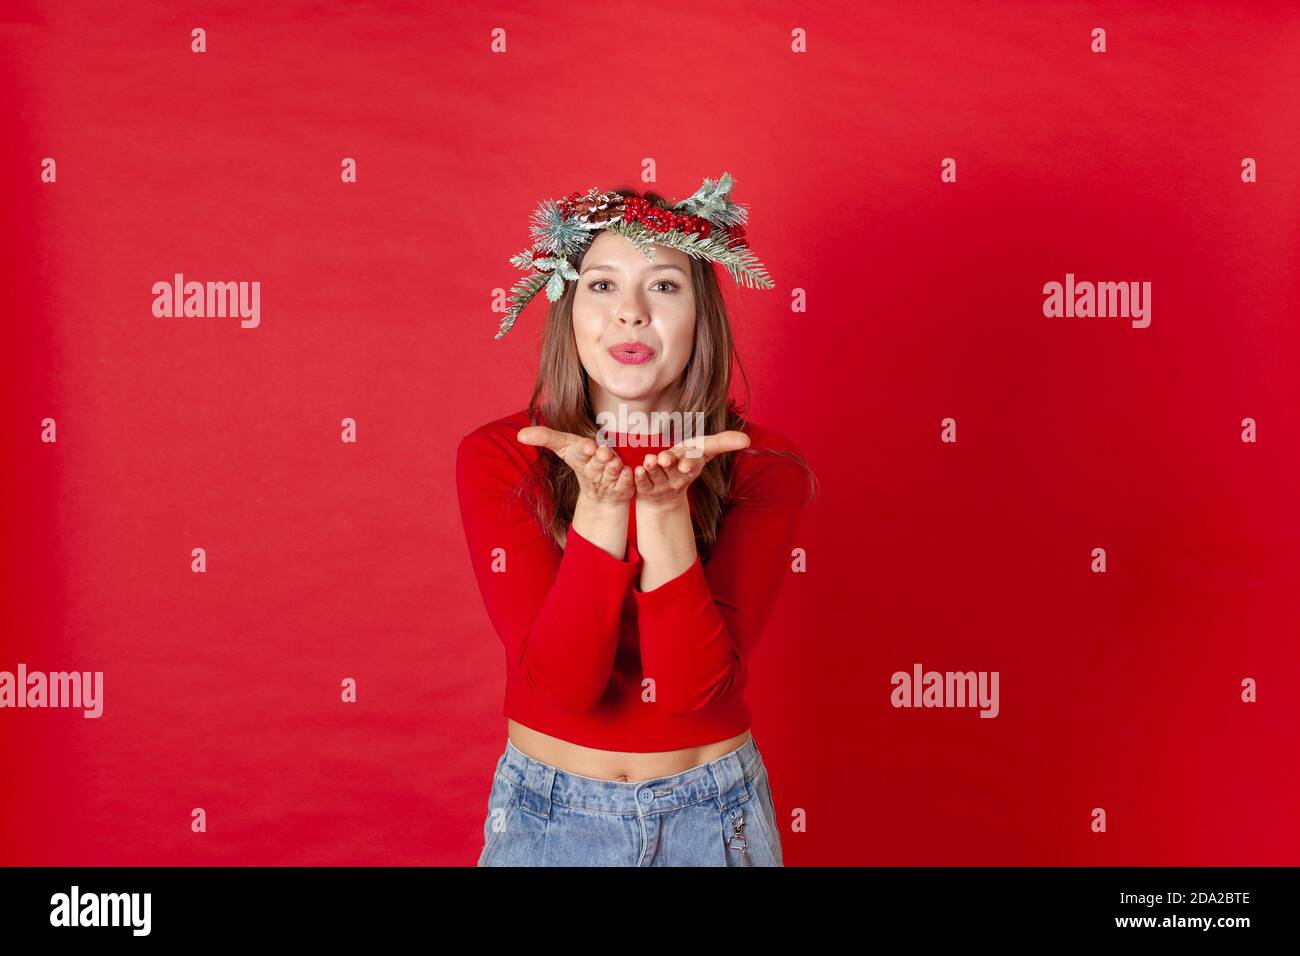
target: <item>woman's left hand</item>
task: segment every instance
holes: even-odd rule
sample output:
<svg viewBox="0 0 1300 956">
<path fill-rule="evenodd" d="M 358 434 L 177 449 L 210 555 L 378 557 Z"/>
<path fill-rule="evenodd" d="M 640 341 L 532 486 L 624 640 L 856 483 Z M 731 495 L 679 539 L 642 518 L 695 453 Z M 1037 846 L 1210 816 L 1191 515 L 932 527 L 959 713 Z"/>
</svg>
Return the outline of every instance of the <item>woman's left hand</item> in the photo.
<svg viewBox="0 0 1300 956">
<path fill-rule="evenodd" d="M 733 430 L 689 439 L 668 450 L 647 454 L 643 463 L 634 469 L 635 498 L 640 503 L 654 505 L 668 505 L 684 502 L 688 488 L 709 461 L 721 454 L 740 450 L 750 445 L 750 438 L 743 432 Z"/>
</svg>

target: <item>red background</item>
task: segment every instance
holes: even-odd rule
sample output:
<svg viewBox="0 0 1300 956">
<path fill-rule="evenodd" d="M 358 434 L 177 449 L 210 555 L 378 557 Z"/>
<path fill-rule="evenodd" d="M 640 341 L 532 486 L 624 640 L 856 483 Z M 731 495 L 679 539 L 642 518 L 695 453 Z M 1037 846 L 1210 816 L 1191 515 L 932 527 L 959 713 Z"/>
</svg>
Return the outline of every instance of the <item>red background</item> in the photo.
<svg viewBox="0 0 1300 956">
<path fill-rule="evenodd" d="M 804 809 L 808 832 L 785 834 L 787 864 L 1298 864 L 1297 675 L 1297 301 L 1300 14 L 1290 5 L 1190 4 L 667 4 L 317 5 L 4 3 L 0 31 L 4 118 L 3 446 L 7 481 L 1 669 L 105 671 L 105 716 L 62 710 L 0 711 L 0 861 L 9 864 L 472 864 L 479 850 L 491 769 L 504 744 L 502 652 L 473 584 L 452 484 L 455 442 L 471 428 L 524 406 L 534 372 L 541 303 L 498 343 L 491 292 L 512 286 L 536 202 L 592 186 L 639 185 L 643 158 L 656 160 L 656 189 L 678 199 L 728 169 L 776 291 L 728 290 L 757 421 L 790 435 L 821 478 L 822 496 L 804 518 L 808 573 L 791 575 L 755 661 L 750 699 L 780 818 Z M 1001 714 L 891 708 L 889 674 L 924 667 L 1001 672 Z M 153 318 L 151 285 L 178 272 L 198 281 L 261 281 L 262 322 Z M 1042 285 L 1077 278 L 1152 282 L 1152 322 L 1044 318 Z M 358 680 L 358 703 L 339 703 L 339 680 Z M 342 418 L 358 420 L 358 444 L 339 442 Z M 1259 703 L 1239 701 L 1244 676 L 1259 681 Z M 208 549 L 207 574 L 190 572 L 192 547 Z M 1258 420 L 1259 443 L 1239 441 L 1244 416 Z M 1092 548 L 1107 548 L 1108 573 L 1089 571 Z M 958 420 L 958 443 L 938 441 L 944 417 Z M 192 27 L 207 29 L 208 53 L 190 52 Z M 58 444 L 39 442 L 44 417 L 58 421 Z M 958 182 L 940 183 L 942 158 L 958 160 Z M 1107 809 L 1107 833 L 1090 832 L 1091 808 Z M 1240 182 L 1245 156 L 1258 160 L 1259 182 Z M 39 181 L 45 156 L 57 159 L 58 183 Z M 208 832 L 190 832 L 192 808 L 206 808 Z M 807 289 L 808 312 L 789 311 L 793 288 Z M 507 30 L 507 53 L 489 52 L 493 28 Z M 358 183 L 339 182 L 347 156 L 358 160 Z M 1107 29 L 1108 52 L 1089 51 L 1095 26 Z M 808 53 L 789 51 L 795 27 L 807 29 Z"/>
</svg>

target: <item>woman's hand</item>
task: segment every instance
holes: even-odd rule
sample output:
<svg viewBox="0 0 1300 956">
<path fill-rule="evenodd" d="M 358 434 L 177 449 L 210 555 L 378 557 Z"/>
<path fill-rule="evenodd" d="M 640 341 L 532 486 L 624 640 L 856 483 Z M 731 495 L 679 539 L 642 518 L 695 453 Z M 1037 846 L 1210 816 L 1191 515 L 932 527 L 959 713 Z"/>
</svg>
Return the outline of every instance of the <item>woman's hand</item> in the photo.
<svg viewBox="0 0 1300 956">
<path fill-rule="evenodd" d="M 635 494 L 639 505 L 676 505 L 684 502 L 689 485 L 701 474 L 705 465 L 718 455 L 743 449 L 750 445 L 750 438 L 743 432 L 733 430 L 688 439 L 669 450 L 647 454 L 642 465 L 636 467 L 634 473 Z"/>
<path fill-rule="evenodd" d="M 520 430 L 517 435 L 518 440 L 525 444 L 549 449 L 571 467 L 577 478 L 580 489 L 580 496 L 597 506 L 625 504 L 631 500 L 635 491 L 632 469 L 624 464 L 614 449 L 597 443 L 594 439 L 542 426 L 529 426 Z"/>
</svg>

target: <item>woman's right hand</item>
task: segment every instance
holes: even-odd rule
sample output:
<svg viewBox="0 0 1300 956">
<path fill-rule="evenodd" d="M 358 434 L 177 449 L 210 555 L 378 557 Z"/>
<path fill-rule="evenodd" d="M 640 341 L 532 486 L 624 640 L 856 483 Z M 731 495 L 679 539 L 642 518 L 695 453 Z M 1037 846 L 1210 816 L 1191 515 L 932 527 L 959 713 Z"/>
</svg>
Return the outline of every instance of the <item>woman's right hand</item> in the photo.
<svg viewBox="0 0 1300 956">
<path fill-rule="evenodd" d="M 530 426 L 521 429 L 516 436 L 521 443 L 548 449 L 559 457 L 575 472 L 580 488 L 580 494 L 593 504 L 600 506 L 625 504 L 632 500 L 635 489 L 633 469 L 624 464 L 614 448 L 598 444 L 593 438 L 580 436 L 543 426 Z"/>
</svg>

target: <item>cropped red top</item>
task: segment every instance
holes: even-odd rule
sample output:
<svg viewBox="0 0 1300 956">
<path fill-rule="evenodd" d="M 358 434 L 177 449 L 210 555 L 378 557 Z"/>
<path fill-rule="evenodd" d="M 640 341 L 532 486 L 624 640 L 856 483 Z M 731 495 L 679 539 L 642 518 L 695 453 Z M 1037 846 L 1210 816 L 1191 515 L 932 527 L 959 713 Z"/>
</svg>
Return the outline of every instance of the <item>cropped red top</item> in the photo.
<svg viewBox="0 0 1300 956">
<path fill-rule="evenodd" d="M 456 470 L 459 503 L 474 573 L 491 621 L 506 651 L 506 688 L 502 714 L 534 730 L 586 747 L 625 752 L 660 752 L 713 743 L 748 730 L 752 719 L 744 697 L 749 661 L 771 613 L 780 585 L 788 573 L 800 517 L 810 484 L 798 463 L 777 455 L 735 453 L 733 493 L 741 497 L 726 511 L 710 558 L 646 593 L 639 588 L 640 557 L 635 546 L 635 506 L 630 507 L 627 554 L 621 561 L 569 528 L 563 550 L 552 542 L 524 501 L 512 493 L 538 455 L 553 452 L 518 442 L 517 431 L 530 424 L 526 410 L 478 427 L 459 442 Z M 753 448 L 796 449 L 785 437 L 749 421 L 745 429 Z M 633 467 L 664 443 L 630 447 L 620 434 L 614 449 Z M 653 695 L 643 688 L 644 677 L 653 677 Z"/>
</svg>

